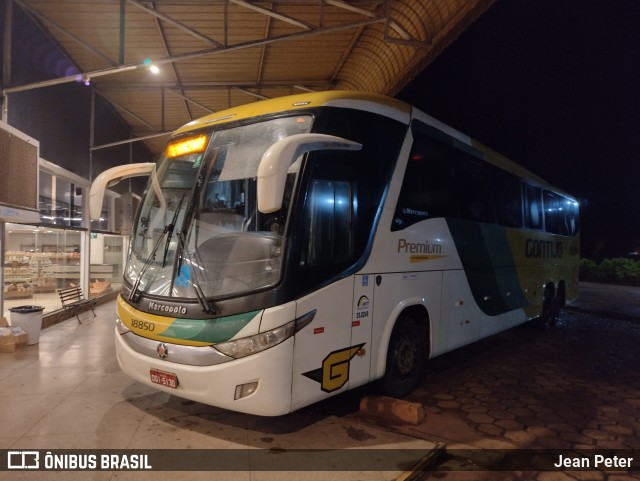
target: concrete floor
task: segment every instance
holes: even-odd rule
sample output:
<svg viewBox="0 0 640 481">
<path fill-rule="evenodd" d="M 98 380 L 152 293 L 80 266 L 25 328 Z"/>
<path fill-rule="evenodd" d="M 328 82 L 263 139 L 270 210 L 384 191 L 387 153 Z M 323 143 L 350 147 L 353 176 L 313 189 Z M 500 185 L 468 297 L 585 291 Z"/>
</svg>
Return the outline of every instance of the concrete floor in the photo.
<svg viewBox="0 0 640 481">
<path fill-rule="evenodd" d="M 284 453 L 290 449 L 366 449 L 367 456 L 374 450 L 409 450 L 416 458 L 432 449 L 434 443 L 366 424 L 311 407 L 279 418 L 265 418 L 230 412 L 171 396 L 136 383 L 121 372 L 116 360 L 113 342 L 114 301 L 97 307 L 95 319 L 90 311 L 81 315 L 82 325 L 74 318 L 42 331 L 39 344 L 26 347 L 13 353 L 0 353 L 0 449 L 71 449 L 125 449 L 133 451 L 144 449 L 208 449 L 219 455 L 240 453 L 255 448 Z M 296 479 L 394 480 L 403 474 L 403 470 L 376 469 L 376 459 L 373 455 L 367 471 L 282 472 L 253 470 L 247 466 L 237 466 L 234 471 L 164 473 L 174 481 L 185 479 L 247 480 Z M 99 480 L 158 479 L 159 472 L 38 472 L 0 471 L 0 480 L 93 479 Z"/>
</svg>

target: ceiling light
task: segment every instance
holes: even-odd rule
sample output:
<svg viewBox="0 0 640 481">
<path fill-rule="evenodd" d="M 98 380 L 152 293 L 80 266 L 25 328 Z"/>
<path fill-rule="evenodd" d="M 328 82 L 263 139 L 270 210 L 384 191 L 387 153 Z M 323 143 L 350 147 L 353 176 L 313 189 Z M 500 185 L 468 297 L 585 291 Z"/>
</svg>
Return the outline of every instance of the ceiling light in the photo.
<svg viewBox="0 0 640 481">
<path fill-rule="evenodd" d="M 153 62 L 150 58 L 146 58 L 143 62 L 143 65 L 154 74 L 158 74 L 160 71 L 159 67 L 153 63 Z"/>
</svg>

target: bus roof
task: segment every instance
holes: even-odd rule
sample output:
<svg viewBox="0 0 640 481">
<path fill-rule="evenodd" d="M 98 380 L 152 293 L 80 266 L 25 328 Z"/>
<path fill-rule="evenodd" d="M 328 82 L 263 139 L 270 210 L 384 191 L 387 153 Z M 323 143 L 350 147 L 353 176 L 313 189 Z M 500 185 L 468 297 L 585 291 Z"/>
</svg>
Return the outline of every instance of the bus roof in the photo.
<svg viewBox="0 0 640 481">
<path fill-rule="evenodd" d="M 539 183 L 543 187 L 555 188 L 541 178 L 524 167 L 455 129 L 402 101 L 388 96 L 363 92 L 335 90 L 336 91 L 310 92 L 259 101 L 216 112 L 192 121 L 184 125 L 174 132 L 174 136 L 179 135 L 213 126 L 266 115 L 324 106 L 330 106 L 368 111 L 392 118 L 408 125 L 413 118 L 424 122 L 465 143 L 482 152 L 486 161 L 523 178 Z"/>
<path fill-rule="evenodd" d="M 411 106 L 399 100 L 386 96 L 361 92 L 349 91 L 328 91 L 324 92 L 312 92 L 282 97 L 250 103 L 211 114 L 188 123 L 176 131 L 173 135 L 179 135 L 191 131 L 215 125 L 281 112 L 293 111 L 301 109 L 322 106 L 332 106 L 365 110 L 393 118 L 406 124 L 410 122 L 411 112 Z"/>
<path fill-rule="evenodd" d="M 311 92 L 255 102 L 220 111 L 192 121 L 176 130 L 174 136 L 202 128 L 275 113 L 293 111 L 306 108 L 323 106 L 328 107 L 332 106 L 365 110 L 393 118 L 408 125 L 411 115 L 411 106 L 399 100 L 381 95 L 367 93 L 338 90 L 331 90 L 326 92 Z"/>
</svg>

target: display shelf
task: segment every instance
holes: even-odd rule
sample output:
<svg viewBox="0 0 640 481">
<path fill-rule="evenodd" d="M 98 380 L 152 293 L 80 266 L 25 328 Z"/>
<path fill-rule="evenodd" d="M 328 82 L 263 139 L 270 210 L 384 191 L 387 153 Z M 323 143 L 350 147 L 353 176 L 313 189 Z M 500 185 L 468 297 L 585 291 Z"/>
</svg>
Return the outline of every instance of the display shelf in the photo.
<svg viewBox="0 0 640 481">
<path fill-rule="evenodd" d="M 40 253 L 48 255 L 59 253 L 61 246 L 58 244 L 40 244 L 36 246 L 32 244 L 21 244 L 21 251 L 31 253 Z M 65 245 L 64 248 L 64 253 L 72 254 L 79 253 L 80 245 Z"/>
<path fill-rule="evenodd" d="M 90 264 L 90 275 L 91 279 L 99 279 L 104 280 L 113 278 L 115 269 L 115 266 L 111 264 Z"/>
<path fill-rule="evenodd" d="M 56 280 L 54 278 L 52 282 L 48 280 L 44 281 L 38 281 L 34 280 L 33 289 L 33 293 L 45 293 L 56 292 L 57 288 Z"/>
<path fill-rule="evenodd" d="M 28 267 L 5 267 L 4 278 L 5 284 L 24 283 L 31 283 L 33 278 L 33 274 Z"/>
<path fill-rule="evenodd" d="M 29 265 L 30 258 L 24 253 L 20 252 L 12 252 L 10 251 L 5 253 L 5 267 L 13 267 L 15 268 L 20 267 L 24 267 Z"/>
<path fill-rule="evenodd" d="M 57 288 L 65 287 L 73 283 L 79 283 L 81 270 L 80 261 L 80 254 L 76 252 L 42 252 L 8 251 L 5 255 L 5 271 L 4 275 L 5 287 L 5 298 L 9 299 L 30 298 L 34 294 L 55 292 Z M 111 284 L 119 270 L 119 266 L 115 264 L 91 264 L 90 269 L 90 287 L 93 295 L 109 292 L 112 288 Z"/>
<path fill-rule="evenodd" d="M 26 287 L 18 285 L 12 283 L 5 287 L 4 292 L 4 299 L 27 299 L 33 297 L 33 287 Z"/>
</svg>

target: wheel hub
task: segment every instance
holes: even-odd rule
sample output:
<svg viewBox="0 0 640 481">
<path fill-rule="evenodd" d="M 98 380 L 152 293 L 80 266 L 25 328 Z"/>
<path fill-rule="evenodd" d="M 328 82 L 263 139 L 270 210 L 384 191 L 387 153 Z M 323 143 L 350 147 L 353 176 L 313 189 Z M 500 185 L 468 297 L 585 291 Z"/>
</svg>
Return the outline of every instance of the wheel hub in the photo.
<svg viewBox="0 0 640 481">
<path fill-rule="evenodd" d="M 404 376 L 410 374 L 416 363 L 417 350 L 414 342 L 409 339 L 405 338 L 401 340 L 398 346 L 397 353 L 397 368 L 399 373 Z"/>
</svg>

